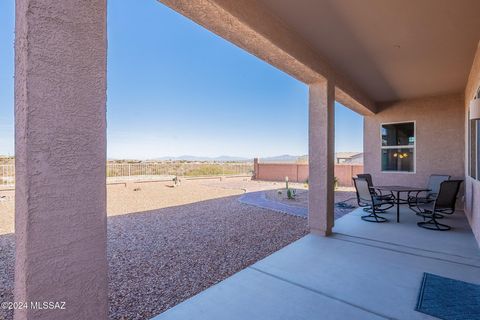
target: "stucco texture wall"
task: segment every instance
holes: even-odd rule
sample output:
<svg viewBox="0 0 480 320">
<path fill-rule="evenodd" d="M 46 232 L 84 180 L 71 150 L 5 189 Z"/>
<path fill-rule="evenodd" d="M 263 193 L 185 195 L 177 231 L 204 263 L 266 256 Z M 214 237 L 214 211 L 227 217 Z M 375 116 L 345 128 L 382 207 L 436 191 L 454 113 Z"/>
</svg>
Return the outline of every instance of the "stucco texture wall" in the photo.
<svg viewBox="0 0 480 320">
<path fill-rule="evenodd" d="M 298 182 L 304 182 L 308 180 L 308 164 L 293 164 L 283 163 L 285 164 L 277 163 L 259 163 L 255 168 L 255 175 L 256 179 L 260 180 L 273 181 L 284 181 L 285 177 L 289 177 L 289 181 Z"/>
<path fill-rule="evenodd" d="M 467 173 L 465 180 L 466 199 L 465 200 L 465 212 L 479 245 L 480 245 L 480 181 L 470 178 Z M 479 46 L 476 53 L 465 92 L 465 111 L 468 110 L 470 101 L 474 96 L 476 91 L 480 85 L 480 46 Z M 468 112 L 465 112 L 465 124 L 468 120 Z M 468 157 L 466 157 L 465 165 L 467 165 Z M 468 139 L 465 138 L 466 144 L 468 143 Z"/>
<path fill-rule="evenodd" d="M 465 167 L 464 163 L 465 151 L 464 137 L 465 133 L 465 114 L 463 94 L 450 95 L 388 103 L 381 106 L 379 114 L 364 117 L 364 160 L 365 172 L 372 174 L 375 185 L 396 185 L 425 186 L 430 174 L 448 174 L 455 178 L 465 178 Z M 382 123 L 395 122 L 403 122 L 406 121 L 416 121 L 416 173 L 389 173 L 381 172 L 381 138 L 380 127 Z"/>
<path fill-rule="evenodd" d="M 106 0 L 79 1 L 71 0 L 16 0 L 15 79 L 15 154 L 16 158 L 15 223 L 16 262 L 15 271 L 15 302 L 65 302 L 65 309 L 37 308 L 23 308 L 15 310 L 15 320 L 107 319 L 108 315 L 106 185 L 106 54 L 107 44 L 106 21 Z"/>
<path fill-rule="evenodd" d="M 286 176 L 290 181 L 297 182 L 307 182 L 309 175 L 309 168 L 308 164 L 274 163 L 257 163 L 255 166 L 255 179 L 269 181 L 284 181 Z M 358 174 L 363 172 L 363 165 L 352 164 L 336 164 L 334 170 L 334 174 L 337 179 L 338 185 L 344 187 L 353 187 L 353 182 L 352 178 Z"/>
</svg>

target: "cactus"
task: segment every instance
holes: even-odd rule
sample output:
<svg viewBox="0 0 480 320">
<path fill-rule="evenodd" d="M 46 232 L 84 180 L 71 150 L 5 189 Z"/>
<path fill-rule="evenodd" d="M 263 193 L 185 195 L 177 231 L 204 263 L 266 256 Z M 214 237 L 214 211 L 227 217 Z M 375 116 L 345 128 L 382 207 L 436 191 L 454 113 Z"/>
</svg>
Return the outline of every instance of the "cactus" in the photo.
<svg viewBox="0 0 480 320">
<path fill-rule="evenodd" d="M 287 196 L 288 199 L 295 199 L 296 195 L 296 190 L 294 189 L 290 189 L 289 186 L 289 181 L 288 177 L 289 176 L 285 177 L 286 186 Z"/>
</svg>

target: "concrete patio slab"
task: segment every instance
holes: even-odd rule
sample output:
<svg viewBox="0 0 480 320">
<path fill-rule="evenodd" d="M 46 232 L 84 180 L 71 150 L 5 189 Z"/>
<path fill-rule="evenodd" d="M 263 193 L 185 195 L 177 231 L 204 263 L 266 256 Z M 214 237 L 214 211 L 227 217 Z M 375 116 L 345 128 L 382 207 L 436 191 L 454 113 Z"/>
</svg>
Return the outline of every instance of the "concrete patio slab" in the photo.
<svg viewBox="0 0 480 320">
<path fill-rule="evenodd" d="M 422 217 L 416 216 L 411 210 L 406 207 L 402 206 L 400 214 L 400 224 L 395 221 L 396 217 L 395 208 L 390 209 L 387 214 L 383 214 L 390 222 L 384 223 L 380 226 L 375 223 L 366 223 L 360 219 L 360 216 L 366 214 L 361 210 L 356 210 L 340 219 L 336 221 L 334 231 L 336 236 L 342 235 L 347 236 L 352 240 L 359 241 L 366 239 L 373 241 L 382 246 L 389 245 L 395 245 L 399 250 L 414 249 L 423 251 L 422 255 L 430 252 L 438 255 L 449 256 L 453 259 L 466 259 L 473 263 L 480 264 L 480 260 L 479 249 L 467 220 L 461 211 L 445 218 L 443 223 L 450 225 L 453 229 L 447 232 L 442 232 L 429 230 L 417 227 L 416 223 L 422 221 Z"/>
<path fill-rule="evenodd" d="M 376 314 L 382 314 L 385 318 L 406 319 L 424 319 L 424 315 L 419 313 L 414 310 L 423 273 L 427 272 L 465 281 L 480 284 L 480 267 L 454 263 L 417 255 L 408 254 L 341 240 L 333 238 L 322 238 L 309 235 L 251 267 L 283 279 L 287 279 L 295 284 L 315 289 L 333 298 L 345 301 L 360 308 L 364 308 Z"/>
<path fill-rule="evenodd" d="M 358 210 L 336 221 L 335 233 L 331 238 L 308 235 L 214 286 L 158 316 L 154 319 L 357 319 L 434 319 L 430 316 L 414 311 L 423 273 L 427 272 L 480 285 L 480 252 L 471 233 L 465 226 L 462 215 L 447 220 L 456 228 L 450 232 L 436 232 L 418 228 L 415 223 L 419 218 L 405 213 L 401 223 L 393 222 L 393 210 L 391 222 L 380 224 L 364 222 L 358 217 L 363 213 Z"/>
<path fill-rule="evenodd" d="M 343 319 L 384 319 L 365 310 L 346 305 L 340 301 L 327 297 L 313 289 L 301 287 L 296 284 L 277 278 L 263 272 L 251 268 L 247 268 L 233 276 L 156 317 L 153 319 L 189 319 L 230 320 L 261 319 L 267 320 L 290 319 L 338 319 L 338 315 Z"/>
</svg>

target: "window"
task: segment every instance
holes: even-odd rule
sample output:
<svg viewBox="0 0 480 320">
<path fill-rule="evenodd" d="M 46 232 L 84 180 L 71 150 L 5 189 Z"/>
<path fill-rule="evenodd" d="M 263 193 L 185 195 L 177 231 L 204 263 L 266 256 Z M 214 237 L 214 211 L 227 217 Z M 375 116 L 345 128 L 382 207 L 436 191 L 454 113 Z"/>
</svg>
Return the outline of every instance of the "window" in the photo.
<svg viewBox="0 0 480 320">
<path fill-rule="evenodd" d="M 476 157 L 477 152 L 478 136 L 477 132 L 478 126 L 477 124 L 478 120 L 469 120 L 469 176 L 475 179 L 477 178 L 477 155 Z"/>
<path fill-rule="evenodd" d="M 381 138 L 382 142 L 381 151 L 381 159 L 382 171 L 391 172 L 415 172 L 415 122 L 405 122 L 403 123 L 397 123 L 381 124 Z"/>
<path fill-rule="evenodd" d="M 480 120 L 468 120 L 468 132 L 469 130 L 468 139 L 469 139 L 468 144 L 468 156 L 469 154 L 468 163 L 468 175 L 474 179 L 480 179 Z M 480 98 L 480 88 L 479 88 L 475 97 L 476 99 Z"/>
</svg>

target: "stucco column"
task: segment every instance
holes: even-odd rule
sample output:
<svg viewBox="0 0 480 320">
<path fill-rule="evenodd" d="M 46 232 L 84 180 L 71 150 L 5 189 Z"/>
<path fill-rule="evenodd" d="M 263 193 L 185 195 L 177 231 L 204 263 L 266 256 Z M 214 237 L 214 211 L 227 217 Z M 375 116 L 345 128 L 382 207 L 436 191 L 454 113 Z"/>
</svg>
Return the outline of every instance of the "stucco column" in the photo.
<svg viewBox="0 0 480 320">
<path fill-rule="evenodd" d="M 308 220 L 310 232 L 326 236 L 331 233 L 334 222 L 334 112 L 335 90 L 334 84 L 330 81 L 325 81 L 309 85 L 309 199 Z"/>
<path fill-rule="evenodd" d="M 65 310 L 20 310 L 15 312 L 15 319 L 107 319 L 106 202 L 105 169 L 106 160 L 106 0 L 16 0 L 15 75 L 16 207 L 15 213 L 16 253 L 15 278 L 15 301 L 28 302 L 65 302 Z"/>
</svg>

